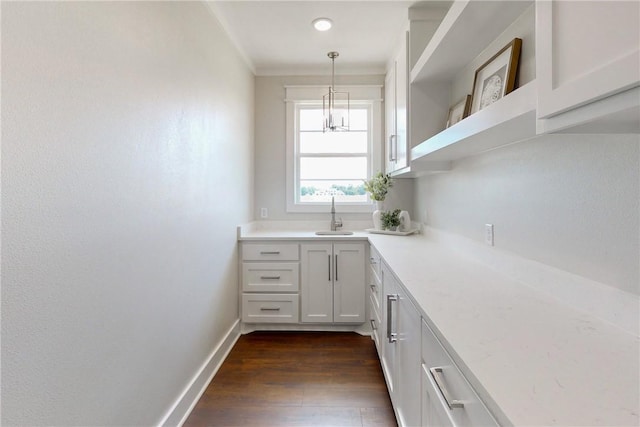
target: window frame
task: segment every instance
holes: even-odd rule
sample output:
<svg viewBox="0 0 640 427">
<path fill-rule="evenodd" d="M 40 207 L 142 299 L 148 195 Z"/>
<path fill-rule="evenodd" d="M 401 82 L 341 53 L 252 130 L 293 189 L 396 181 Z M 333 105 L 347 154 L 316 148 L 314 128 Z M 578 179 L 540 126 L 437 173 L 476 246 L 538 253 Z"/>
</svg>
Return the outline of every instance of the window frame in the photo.
<svg viewBox="0 0 640 427">
<path fill-rule="evenodd" d="M 299 167 L 301 155 L 299 151 L 299 119 L 298 110 L 313 107 L 322 107 L 322 94 L 327 90 L 327 86 L 285 86 L 287 95 L 286 100 L 286 211 L 294 213 L 326 213 L 332 202 L 299 202 L 300 171 Z M 336 90 L 348 90 L 352 96 L 351 109 L 365 107 L 368 112 L 369 125 L 367 147 L 368 152 L 367 179 L 371 178 L 377 171 L 381 170 L 382 162 L 381 144 L 382 128 L 381 94 L 382 86 L 367 85 L 363 86 L 336 87 Z M 367 202 L 336 202 L 342 213 L 369 213 L 374 209 L 374 203 L 367 194 Z M 351 155 L 339 154 L 343 157 L 348 157 Z"/>
</svg>

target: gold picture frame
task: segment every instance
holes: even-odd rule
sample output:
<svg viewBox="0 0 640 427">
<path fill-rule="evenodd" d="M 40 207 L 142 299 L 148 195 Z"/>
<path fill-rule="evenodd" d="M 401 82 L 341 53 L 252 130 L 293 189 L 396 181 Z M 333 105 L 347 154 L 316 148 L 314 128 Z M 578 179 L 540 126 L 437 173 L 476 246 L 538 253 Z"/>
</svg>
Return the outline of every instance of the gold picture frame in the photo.
<svg viewBox="0 0 640 427">
<path fill-rule="evenodd" d="M 452 126 L 468 116 L 470 114 L 471 104 L 471 95 L 467 95 L 465 98 L 450 108 L 446 127 L 448 128 Z"/>
<path fill-rule="evenodd" d="M 475 113 L 487 107 L 511 92 L 515 89 L 521 48 L 522 44 L 522 39 L 515 38 L 476 70 L 473 87 L 472 98 L 471 114 Z"/>
</svg>

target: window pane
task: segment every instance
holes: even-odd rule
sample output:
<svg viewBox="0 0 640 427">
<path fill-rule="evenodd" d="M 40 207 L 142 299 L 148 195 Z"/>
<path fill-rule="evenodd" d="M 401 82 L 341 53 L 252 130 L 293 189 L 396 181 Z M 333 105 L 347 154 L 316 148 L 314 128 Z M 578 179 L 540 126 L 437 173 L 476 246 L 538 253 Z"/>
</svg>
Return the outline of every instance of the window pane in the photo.
<svg viewBox="0 0 640 427">
<path fill-rule="evenodd" d="M 366 109 L 355 109 L 351 108 L 350 111 L 350 131 L 364 131 L 368 129 L 368 115 Z"/>
<path fill-rule="evenodd" d="M 363 180 L 367 178 L 367 157 L 351 157 L 347 158 L 341 157 L 323 158 L 310 158 L 300 157 L 300 180 L 349 180 L 358 179 Z"/>
<path fill-rule="evenodd" d="M 300 132 L 300 153 L 358 153 L 367 154 L 367 132 Z"/>
<path fill-rule="evenodd" d="M 301 131 L 322 131 L 323 127 L 323 121 L 322 108 L 300 109 L 299 114 L 300 121 L 299 125 Z"/>
<path fill-rule="evenodd" d="M 362 180 L 343 180 L 321 181 L 306 180 L 300 182 L 300 189 L 299 198 L 300 202 L 313 202 L 317 203 L 326 202 L 330 202 L 333 196 L 336 202 L 367 203 L 367 197 Z"/>
</svg>

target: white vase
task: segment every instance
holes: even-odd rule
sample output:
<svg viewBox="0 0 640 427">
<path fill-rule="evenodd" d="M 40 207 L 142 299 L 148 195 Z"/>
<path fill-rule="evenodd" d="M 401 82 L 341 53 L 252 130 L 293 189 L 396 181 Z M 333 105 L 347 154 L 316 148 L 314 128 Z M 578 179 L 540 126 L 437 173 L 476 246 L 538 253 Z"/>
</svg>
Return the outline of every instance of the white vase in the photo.
<svg viewBox="0 0 640 427">
<path fill-rule="evenodd" d="M 373 213 L 372 215 L 373 221 L 373 228 L 376 230 L 382 230 L 382 226 L 381 215 L 383 208 L 383 201 L 376 201 L 376 208 Z"/>
</svg>

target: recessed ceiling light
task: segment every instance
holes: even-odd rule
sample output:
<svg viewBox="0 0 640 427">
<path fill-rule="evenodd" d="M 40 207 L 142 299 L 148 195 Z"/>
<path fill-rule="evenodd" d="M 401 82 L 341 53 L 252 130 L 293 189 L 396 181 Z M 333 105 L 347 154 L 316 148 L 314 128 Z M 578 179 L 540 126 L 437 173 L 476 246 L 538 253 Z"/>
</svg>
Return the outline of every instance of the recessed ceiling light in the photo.
<svg viewBox="0 0 640 427">
<path fill-rule="evenodd" d="M 328 18 L 317 18 L 312 22 L 315 29 L 319 31 L 325 31 L 329 30 L 332 26 L 332 21 Z"/>
</svg>

